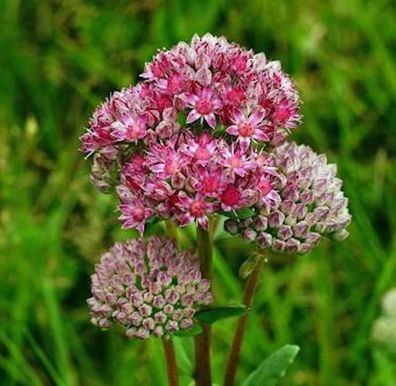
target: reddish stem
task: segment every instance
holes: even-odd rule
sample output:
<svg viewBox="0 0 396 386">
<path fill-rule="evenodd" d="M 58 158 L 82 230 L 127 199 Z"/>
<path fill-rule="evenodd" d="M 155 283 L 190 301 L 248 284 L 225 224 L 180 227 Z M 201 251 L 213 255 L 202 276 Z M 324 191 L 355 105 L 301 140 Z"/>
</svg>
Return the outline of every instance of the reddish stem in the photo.
<svg viewBox="0 0 396 386">
<path fill-rule="evenodd" d="M 224 381 L 224 386 L 233 386 L 235 381 L 236 373 L 240 355 L 241 347 L 248 319 L 248 313 L 239 318 L 238 324 L 235 332 L 229 353 Z M 251 307 L 254 299 L 265 259 L 263 254 L 259 254 L 258 257 L 255 268 L 250 275 L 247 281 L 243 299 L 243 303 L 249 308 Z"/>
<path fill-rule="evenodd" d="M 195 366 L 194 377 L 196 382 L 196 386 L 212 386 L 211 365 L 210 351 L 211 335 L 211 327 L 208 325 L 202 324 L 203 332 L 194 338 L 195 344 Z M 198 254 L 200 262 L 201 271 L 204 278 L 211 280 L 212 276 L 212 243 L 210 234 L 208 231 L 197 226 L 197 242 Z"/>
<path fill-rule="evenodd" d="M 168 385 L 171 386 L 179 386 L 176 359 L 174 347 L 172 341 L 168 339 L 163 339 L 163 345 L 166 359 L 168 378 Z"/>
</svg>

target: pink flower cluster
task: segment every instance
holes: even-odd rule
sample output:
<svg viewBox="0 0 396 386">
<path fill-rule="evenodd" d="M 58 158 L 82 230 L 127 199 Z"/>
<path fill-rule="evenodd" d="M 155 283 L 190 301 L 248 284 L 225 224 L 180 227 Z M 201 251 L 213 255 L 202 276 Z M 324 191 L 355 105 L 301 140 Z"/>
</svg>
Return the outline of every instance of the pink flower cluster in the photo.
<svg viewBox="0 0 396 386">
<path fill-rule="evenodd" d="M 103 255 L 91 278 L 91 285 L 92 297 L 87 300 L 90 310 L 92 323 L 102 328 L 108 328 L 113 323 L 118 323 L 125 327 L 128 338 L 136 338 L 145 339 L 150 336 L 163 337 L 168 337 L 178 331 L 188 329 L 193 326 L 195 313 L 200 306 L 207 305 L 212 302 L 212 295 L 210 291 L 210 282 L 202 277 L 196 257 L 187 252 L 177 252 L 174 243 L 169 240 L 163 240 L 157 237 L 153 237 L 147 240 L 137 239 L 116 243 L 108 252 Z"/>
<path fill-rule="evenodd" d="M 348 201 L 341 189 L 342 181 L 336 177 L 336 165 L 328 164 L 325 156 L 316 154 L 310 147 L 293 143 L 284 143 L 271 153 L 272 160 L 277 169 L 285 177 L 283 186 L 278 188 L 281 199 L 278 207 L 269 208 L 256 205 L 256 213 L 245 219 L 230 219 L 225 222 L 225 229 L 232 234 L 241 234 L 243 238 L 249 241 L 256 241 L 260 248 L 295 253 L 306 253 L 317 245 L 323 236 L 331 236 L 340 241 L 348 236 L 346 228 L 352 219 L 347 206 Z"/>
<path fill-rule="evenodd" d="M 259 203 L 270 208 L 278 204 L 280 198 L 274 187 L 280 178 L 273 168 L 266 164 L 264 157 L 252 149 L 244 148 L 237 144 L 228 145 L 222 138 L 213 138 L 205 132 L 196 136 L 186 132 L 173 137 L 165 144 L 152 144 L 150 153 L 133 155 L 124 166 L 121 173 L 121 184 L 116 188 L 121 201 L 120 209 L 122 213 L 120 219 L 125 228 L 135 228 L 143 232 L 145 222 L 151 217 L 172 218 L 180 227 L 195 221 L 202 227 L 206 228 L 208 223 L 208 215 L 215 212 L 236 210 Z"/>
<path fill-rule="evenodd" d="M 268 61 L 263 54 L 255 54 L 227 41 L 208 34 L 201 38 L 195 36 L 190 44 L 180 43 L 170 51 L 160 51 L 146 67 L 139 84 L 115 93 L 95 111 L 88 130 L 81 138 L 83 151 L 88 154 L 100 152 L 101 157 L 96 157 L 91 179 L 103 191 L 107 191 L 114 175 L 112 168 L 117 165 L 119 169 L 119 180 L 114 183 L 120 200 L 121 222 L 125 228 L 137 228 L 142 234 L 146 223 L 151 217 L 171 218 L 183 227 L 194 220 L 203 227 L 207 227 L 208 215 L 221 210 L 228 211 L 251 206 L 259 202 L 270 206 L 280 198 L 274 189 L 280 177 L 275 170 L 264 162 L 266 158 L 265 147 L 278 145 L 284 141 L 288 132 L 297 126 L 300 120 L 298 95 L 290 78 L 281 71 L 279 63 Z"/>
<path fill-rule="evenodd" d="M 315 154 L 310 149 L 286 143 L 286 135 L 300 123 L 298 93 L 289 77 L 281 71 L 279 62 L 269 62 L 263 54 L 255 54 L 221 38 L 207 34 L 202 37 L 194 36 L 190 44 L 182 42 L 168 51 L 160 51 L 146 67 L 142 75 L 143 80 L 135 86 L 116 92 L 94 112 L 88 131 L 81 137 L 83 151 L 94 156 L 91 179 L 100 190 L 106 192 L 115 187 L 119 198 L 120 220 L 124 228 L 135 228 L 143 235 L 146 223 L 154 218 L 171 219 L 180 226 L 185 226 L 194 221 L 205 229 L 208 225 L 208 216 L 214 213 L 237 214 L 238 210 L 249 208 L 259 217 L 257 227 L 252 225 L 253 218 L 226 222 L 227 229 L 235 233 L 242 233 L 245 238 L 258 241 L 260 246 L 281 251 L 308 251 L 318 242 L 322 233 L 335 233 L 339 239 L 347 235 L 345 228 L 350 219 L 334 168 L 323 163 L 323 157 Z M 323 196 L 315 197 L 325 187 L 327 210 L 323 209 Z"/>
<path fill-rule="evenodd" d="M 298 95 L 293 83 L 287 75 L 281 71 L 279 62 L 267 60 L 264 54 L 255 54 L 225 40 L 207 34 L 201 38 L 195 35 L 190 45 L 182 42 L 169 51 L 160 51 L 148 65 L 141 77 L 145 79 L 137 85 L 112 94 L 110 98 L 96 110 L 90 122 L 90 129 L 82 136 L 83 152 L 90 153 L 110 144 L 115 145 L 122 142 L 147 145 L 158 139 L 168 139 L 181 130 L 187 130 L 197 134 L 197 123 L 204 124 L 212 130 L 218 129 L 230 135 L 229 142 L 237 141 L 245 146 L 254 141 L 279 143 L 284 140 L 288 130 L 295 128 L 300 120 Z M 186 124 L 194 127 L 181 126 L 177 120 L 181 113 L 186 115 Z"/>
</svg>

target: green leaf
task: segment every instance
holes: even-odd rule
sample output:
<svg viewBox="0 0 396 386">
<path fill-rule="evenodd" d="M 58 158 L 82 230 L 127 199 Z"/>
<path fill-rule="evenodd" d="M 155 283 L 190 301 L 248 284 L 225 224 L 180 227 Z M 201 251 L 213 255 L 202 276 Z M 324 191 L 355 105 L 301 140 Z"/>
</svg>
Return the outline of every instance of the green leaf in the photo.
<svg viewBox="0 0 396 386">
<path fill-rule="evenodd" d="M 252 217 L 255 213 L 254 209 L 250 208 L 243 208 L 238 210 L 232 211 L 220 211 L 220 213 L 226 217 L 234 219 L 246 219 Z"/>
<path fill-rule="evenodd" d="M 185 126 L 186 124 L 186 117 L 187 117 L 185 113 L 183 112 L 179 112 L 177 119 L 177 121 L 180 125 Z"/>
<path fill-rule="evenodd" d="M 175 353 L 179 370 L 182 373 L 190 375 L 193 371 L 193 366 L 191 356 L 189 355 L 188 344 L 192 343 L 182 337 L 175 337 L 171 340 L 173 341 Z"/>
<path fill-rule="evenodd" d="M 299 350 L 299 347 L 295 345 L 286 345 L 281 348 L 272 354 L 261 363 L 259 367 L 250 374 L 243 384 L 243 386 L 273 386 L 277 385 L 280 379 L 285 376 L 287 370 L 294 360 Z"/>
<path fill-rule="evenodd" d="M 207 324 L 211 324 L 215 322 L 226 318 L 242 316 L 248 312 L 248 308 L 244 305 L 235 305 L 231 306 L 225 306 L 213 307 L 202 310 L 197 312 L 195 316 L 195 319 L 203 323 Z"/>
<path fill-rule="evenodd" d="M 179 330 L 174 333 L 175 336 L 180 337 L 189 337 L 197 335 L 201 333 L 202 331 L 202 327 L 198 324 L 196 324 L 191 327 L 191 328 L 184 330 Z"/>
</svg>

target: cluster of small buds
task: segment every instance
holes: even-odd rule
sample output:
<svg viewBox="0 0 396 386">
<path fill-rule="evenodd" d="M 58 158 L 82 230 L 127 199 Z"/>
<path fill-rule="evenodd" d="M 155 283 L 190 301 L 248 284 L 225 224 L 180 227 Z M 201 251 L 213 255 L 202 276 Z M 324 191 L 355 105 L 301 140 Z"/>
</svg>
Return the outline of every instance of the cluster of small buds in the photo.
<svg viewBox="0 0 396 386">
<path fill-rule="evenodd" d="M 300 121 L 298 93 L 289 77 L 281 70 L 279 62 L 269 62 L 263 54 L 255 54 L 221 38 L 207 34 L 201 38 L 195 35 L 190 44 L 182 42 L 168 51 L 160 51 L 146 67 L 139 84 L 115 93 L 94 112 L 88 131 L 81 138 L 83 151 L 88 154 L 95 154 L 91 179 L 101 191 L 107 191 L 114 183 L 113 176 L 118 175 L 117 191 L 120 202 L 120 220 L 124 228 L 134 228 L 143 233 L 146 222 L 152 217 L 171 218 L 180 226 L 184 226 L 195 220 L 201 227 L 207 227 L 208 215 L 214 212 L 235 210 L 261 203 L 271 209 L 280 196 L 273 190 L 277 172 L 263 162 L 266 157 L 265 145 L 277 146 L 284 141 L 289 131 L 297 126 Z M 103 149 L 113 149 L 112 158 L 103 154 Z M 118 174 L 114 172 L 114 166 L 118 167 Z"/>
<path fill-rule="evenodd" d="M 275 208 L 262 207 L 256 206 L 254 215 L 246 219 L 230 219 L 225 222 L 225 229 L 233 234 L 241 234 L 244 239 L 251 241 L 256 241 L 260 248 L 265 249 L 269 248 L 275 251 L 297 253 L 306 253 L 317 245 L 324 235 L 330 235 L 339 240 L 345 239 L 348 235 L 346 228 L 351 219 L 347 206 L 348 202 L 341 190 L 342 182 L 336 175 L 336 165 L 328 164 L 325 155 L 318 155 L 306 146 L 299 146 L 294 143 L 286 143 L 276 148 L 271 152 L 274 167 L 285 176 L 284 184 L 279 191 L 281 198 L 279 206 Z"/>
<path fill-rule="evenodd" d="M 194 323 L 193 317 L 199 307 L 209 305 L 212 301 L 212 295 L 210 291 L 210 282 L 202 278 L 197 259 L 188 252 L 178 252 L 171 240 L 152 237 L 148 240 L 137 239 L 116 243 L 108 252 L 103 255 L 91 278 L 91 285 L 92 297 L 87 300 L 90 310 L 92 323 L 104 329 L 109 328 L 113 322 L 126 326 L 126 337 L 145 339 L 150 336 L 163 337 L 169 337 L 179 330 L 185 330 L 191 328 Z"/>
</svg>

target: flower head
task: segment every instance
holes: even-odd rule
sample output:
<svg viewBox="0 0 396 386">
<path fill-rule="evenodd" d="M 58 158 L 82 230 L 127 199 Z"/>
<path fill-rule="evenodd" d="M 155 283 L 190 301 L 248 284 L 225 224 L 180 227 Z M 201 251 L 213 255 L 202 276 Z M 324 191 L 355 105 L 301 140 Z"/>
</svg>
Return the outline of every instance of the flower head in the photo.
<svg viewBox="0 0 396 386">
<path fill-rule="evenodd" d="M 81 138 L 83 151 L 87 153 L 94 152 L 104 146 L 121 142 L 136 145 L 159 139 L 167 139 L 180 129 L 176 122 L 177 118 L 180 114 L 186 116 L 186 125 L 180 130 L 191 131 L 196 135 L 200 131 L 195 122 L 199 120 L 202 126 L 205 122 L 213 129 L 218 123 L 224 125 L 231 137 L 227 139 L 229 143 L 237 141 L 249 146 L 251 140 L 266 142 L 285 137 L 289 130 L 297 126 L 300 119 L 298 94 L 291 80 L 281 69 L 279 62 L 269 62 L 263 54 L 254 55 L 253 51 L 243 49 L 236 44 L 227 42 L 224 37 L 218 38 L 206 33 L 203 37 L 194 36 L 190 44 L 180 43 L 168 51 L 160 51 L 146 67 L 139 84 L 113 93 L 107 101 L 97 108 L 91 119 L 88 130 Z"/>
<path fill-rule="evenodd" d="M 147 240 L 137 239 L 116 243 L 108 252 L 103 255 L 91 278 L 91 285 L 92 297 L 88 299 L 92 323 L 102 328 L 108 328 L 113 323 L 118 323 L 125 327 L 127 337 L 145 339 L 151 336 L 162 337 L 168 337 L 177 331 L 190 328 L 194 323 L 193 317 L 199 306 L 211 304 L 210 282 L 202 278 L 197 259 L 188 252 L 178 252 L 172 241 L 153 237 Z"/>
<path fill-rule="evenodd" d="M 332 164 L 327 164 L 325 156 L 316 154 L 308 146 L 299 146 L 294 143 L 287 143 L 274 150 L 272 157 L 274 166 L 284 175 L 283 183 L 278 188 L 278 201 L 274 195 L 274 205 L 267 205 L 261 200 L 256 206 L 256 214 L 247 220 L 228 220 L 225 228 L 233 234 L 240 233 L 249 241 L 256 240 L 260 248 L 270 248 L 276 251 L 296 252 L 303 253 L 307 252 L 317 245 L 324 235 L 328 235 L 340 240 L 348 236 L 346 228 L 351 219 L 347 206 L 348 202 L 341 190 L 342 181 L 336 177 L 336 167 Z M 261 183 L 262 189 L 271 189 L 271 181 L 265 176 Z"/>
<path fill-rule="evenodd" d="M 189 44 L 183 42 L 166 51 L 161 51 L 147 64 L 138 84 L 113 93 L 93 114 L 87 131 L 81 138 L 83 151 L 88 154 L 94 153 L 93 180 L 103 190 L 107 190 L 110 181 L 108 174 L 111 169 L 111 186 L 116 185 L 120 203 L 120 220 L 124 228 L 134 228 L 143 233 L 146 222 L 152 217 L 171 218 L 179 225 L 184 226 L 193 220 L 205 227 L 209 214 L 221 210 L 232 211 L 258 204 L 271 208 L 279 199 L 270 176 L 271 166 L 256 161 L 268 150 L 267 144 L 279 144 L 299 121 L 299 100 L 297 91 L 288 76 L 282 71 L 278 62 L 269 62 L 263 54 L 256 54 L 224 39 L 207 34 L 202 37 L 194 36 Z M 112 148 L 114 153 L 110 160 L 104 158 L 104 148 Z"/>
</svg>

